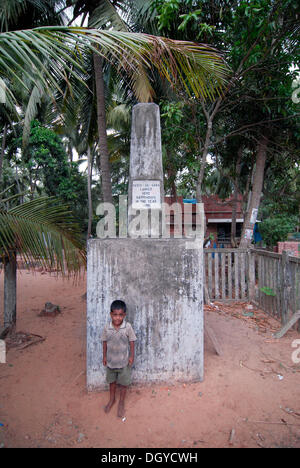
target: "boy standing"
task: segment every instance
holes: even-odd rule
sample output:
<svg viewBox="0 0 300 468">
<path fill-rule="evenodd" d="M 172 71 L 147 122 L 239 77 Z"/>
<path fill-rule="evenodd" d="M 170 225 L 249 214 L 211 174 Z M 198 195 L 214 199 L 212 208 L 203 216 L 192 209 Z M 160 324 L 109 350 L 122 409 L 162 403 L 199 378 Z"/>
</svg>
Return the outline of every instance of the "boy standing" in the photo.
<svg viewBox="0 0 300 468">
<path fill-rule="evenodd" d="M 134 344 L 136 337 L 131 325 L 125 321 L 126 311 L 126 305 L 123 301 L 117 300 L 111 304 L 111 313 L 110 311 L 111 322 L 104 328 L 101 339 L 103 343 L 103 365 L 107 367 L 106 376 L 107 381 L 110 385 L 110 399 L 107 405 L 105 406 L 104 410 L 107 414 L 115 402 L 116 386 L 118 383 L 120 386 L 120 399 L 118 407 L 118 417 L 123 417 L 125 410 L 124 405 L 127 387 L 131 382 L 131 369 L 134 359 Z"/>
</svg>

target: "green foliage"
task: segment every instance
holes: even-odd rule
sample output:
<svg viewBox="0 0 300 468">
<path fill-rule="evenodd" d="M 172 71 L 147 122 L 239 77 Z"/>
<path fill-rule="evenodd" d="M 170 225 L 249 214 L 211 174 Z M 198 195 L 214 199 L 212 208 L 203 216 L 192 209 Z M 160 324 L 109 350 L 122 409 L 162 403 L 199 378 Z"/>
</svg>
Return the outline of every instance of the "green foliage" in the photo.
<svg viewBox="0 0 300 468">
<path fill-rule="evenodd" d="M 272 297 L 276 296 L 276 294 L 273 290 L 272 288 L 267 287 L 263 287 L 259 288 L 261 292 L 262 292 L 268 296 L 274 296 Z"/>
<path fill-rule="evenodd" d="M 61 196 L 62 192 L 65 196 L 68 192 L 65 190 L 63 182 L 69 175 L 67 156 L 60 138 L 50 129 L 43 126 L 37 121 L 33 121 L 31 124 L 31 131 L 28 146 L 25 155 L 25 162 L 29 171 L 33 172 L 37 178 L 41 178 L 47 195 L 52 196 Z"/>
<path fill-rule="evenodd" d="M 67 156 L 61 138 L 52 130 L 43 126 L 37 121 L 33 121 L 31 125 L 31 132 L 28 147 L 24 158 L 27 166 L 31 170 L 35 172 L 36 176 L 41 178 L 47 195 L 52 196 L 57 196 L 63 199 L 64 201 L 77 203 L 80 199 L 82 195 L 82 187 L 85 183 L 83 176 L 79 173 L 77 164 L 73 163 L 69 164 Z"/>
<path fill-rule="evenodd" d="M 269 139 L 268 156 L 265 173 L 264 196 L 262 200 L 264 217 L 272 213 L 280 214 L 286 212 L 296 215 L 299 204 L 299 178 L 296 173 L 298 168 L 299 154 L 299 127 L 297 128 L 298 111 L 296 103 L 291 99 L 293 91 L 293 80 L 297 77 L 298 71 L 296 66 L 299 55 L 297 40 L 299 33 L 299 25 L 295 14 L 297 2 L 293 0 L 284 0 L 280 2 L 265 0 L 235 2 L 196 0 L 153 0 L 152 4 L 159 30 L 170 37 L 185 40 L 203 40 L 224 51 L 224 55 L 233 72 L 234 80 L 214 118 L 209 153 L 214 161 L 213 171 L 205 171 L 202 192 L 215 190 L 221 195 L 229 195 L 233 188 L 238 149 L 243 148 L 238 188 L 242 194 L 246 187 L 251 191 L 251 174 L 253 167 L 257 142 L 265 132 Z M 195 99 L 189 100 L 185 98 L 183 108 L 184 118 L 176 115 L 177 102 L 172 102 L 169 98 L 167 112 L 162 112 L 166 125 L 162 127 L 167 154 L 172 154 L 173 167 L 176 161 L 182 163 L 176 167 L 180 175 L 185 160 L 185 170 L 180 178 L 183 183 L 178 186 L 179 191 L 193 188 L 205 139 L 205 131 L 207 123 L 203 117 L 199 101 Z M 211 113 L 214 105 L 205 107 Z"/>
<path fill-rule="evenodd" d="M 153 2 L 153 6 L 157 11 L 158 12 L 157 19 L 159 26 L 159 30 L 166 29 L 170 29 L 170 26 L 174 19 L 174 14 L 177 15 L 180 7 L 181 0 L 157 0 Z"/>
<path fill-rule="evenodd" d="M 241 167 L 237 189 L 242 193 L 252 189 L 250 180 L 255 158 L 256 143 L 266 129 L 270 142 L 266 167 L 261 212 L 264 220 L 280 217 L 285 213 L 296 215 L 299 207 L 299 131 L 296 120 L 296 105 L 291 98 L 293 92 L 292 83 L 297 74 L 295 65 L 298 61 L 295 39 L 297 2 L 293 0 L 272 1 L 268 0 L 229 2 L 222 0 L 145 0 L 122 2 L 73 1 L 77 15 L 90 11 L 99 3 L 98 26 L 110 22 L 109 14 L 116 6 L 135 9 L 141 4 L 147 22 L 130 24 L 130 30 L 164 35 L 174 39 L 208 43 L 222 51 L 233 72 L 234 82 L 214 118 L 208 153 L 213 164 L 205 166 L 203 193 L 217 193 L 224 198 L 231 194 L 236 180 L 237 152 L 242 145 Z M 85 157 L 87 140 L 91 146 L 97 139 L 95 100 L 92 63 L 85 49 L 86 41 L 96 41 L 108 58 L 114 53 L 114 64 L 121 63 L 138 71 L 138 57 L 136 47 L 142 47 L 145 63 L 151 64 L 155 58 L 174 84 L 179 79 L 182 85 L 189 70 L 195 71 L 197 76 L 178 94 L 159 79 L 165 74 L 152 69 L 151 84 L 156 93 L 155 101 L 160 104 L 166 193 L 177 189 L 177 194 L 188 198 L 195 193 L 206 134 L 207 122 L 194 83 L 207 76 L 198 54 L 197 64 L 185 61 L 181 71 L 174 65 L 184 59 L 177 56 L 177 45 L 169 51 L 170 41 L 154 40 L 144 47 L 128 34 L 106 33 L 101 39 L 101 31 L 94 40 L 86 30 L 64 30 L 57 28 L 51 31 L 43 30 L 2 35 L 1 50 L 12 55 L 12 62 L 5 63 L 14 73 L 6 73 L 15 99 L 23 106 L 21 116 L 23 120 L 30 92 L 42 72 L 38 65 L 48 66 L 53 78 L 43 73 L 43 88 L 47 84 L 48 96 L 58 95 L 57 106 L 64 115 L 62 119 L 52 116 L 52 121 L 37 117 L 43 125 L 33 122 L 27 152 L 22 154 L 20 138 L 14 148 L 7 145 L 2 177 L 5 187 L 13 183 L 18 169 L 21 192 L 30 185 L 36 195 L 56 195 L 71 205 L 74 213 L 84 222 L 87 215 L 86 176 L 80 173 L 77 164 L 69 162 L 64 147 L 75 148 L 81 157 Z M 115 130 L 109 137 L 109 147 L 114 197 L 127 191 L 130 126 L 122 128 L 118 122 L 124 111 L 124 98 L 119 98 L 113 120 L 107 123 Z M 118 67 L 118 85 L 122 90 L 131 88 L 134 81 L 139 89 L 141 82 L 132 77 L 131 82 Z M 14 0 L 3 2 L 2 9 L 23 4 L 46 4 L 38 0 Z M 55 122 L 70 125 L 62 131 L 64 141 L 51 132 Z M 22 29 L 22 22 L 16 29 L 13 21 L 8 21 L 8 29 L 2 20 L 3 30 Z M 35 18 L 38 26 L 55 23 L 43 20 L 37 11 Z M 49 42 L 49 50 L 43 54 L 39 44 L 45 39 Z M 26 8 L 26 28 L 31 29 L 30 9 Z M 15 85 L 17 79 L 28 86 L 20 93 Z M 93 200 L 97 204 L 99 185 L 94 183 Z M 93 160 L 99 166 L 100 157 L 96 145 Z M 19 64 L 16 46 L 24 54 Z M 114 92 L 107 87 L 106 102 Z M 209 65 L 212 58 L 205 56 L 203 64 Z M 215 104 L 211 103 L 205 109 L 211 113 Z M 30 54 L 31 63 L 23 66 Z M 171 57 L 171 67 L 164 62 Z M 62 73 L 64 63 L 70 68 Z M 36 51 L 40 51 L 35 59 L 31 56 Z M 215 81 L 214 75 L 209 75 L 211 83 Z M 32 75 L 35 66 L 39 75 Z M 201 52 L 194 48 L 190 54 Z M 42 104 L 36 104 L 39 113 Z M 78 49 L 78 54 L 74 54 L 74 46 Z M 75 87 L 75 77 L 80 79 Z M 78 92 L 82 87 L 87 93 Z M 65 55 L 59 58 L 59 51 Z M 66 96 L 73 97 L 67 102 Z"/>
<path fill-rule="evenodd" d="M 33 196 L 44 194 L 57 197 L 64 203 L 68 204 L 83 228 L 87 214 L 87 185 L 86 176 L 79 171 L 79 166 L 77 162 L 69 162 L 62 139 L 52 130 L 42 125 L 35 119 L 31 124 L 31 130 L 26 151 L 21 160 L 18 164 L 21 170 L 21 175 L 23 182 L 23 186 L 29 185 Z M 11 150 L 16 154 L 21 151 L 22 141 L 22 136 L 12 140 Z"/>
<path fill-rule="evenodd" d="M 79 226 L 71 212 L 67 206 L 59 204 L 57 199 L 45 197 L 41 197 L 16 206 L 8 210 L 4 208 L 4 201 L 0 202 L 0 258 L 10 256 L 10 251 L 17 251 L 26 263 L 30 264 L 33 260 L 38 260 L 47 268 L 56 268 L 64 274 L 78 271 L 86 265 L 86 254 Z"/>
<path fill-rule="evenodd" d="M 152 9 L 157 11 L 156 20 L 158 24 L 158 29 L 161 31 L 173 32 L 174 27 L 175 17 L 179 18 L 181 22 L 180 22 L 176 29 L 185 35 L 188 31 L 194 35 L 193 40 L 199 40 L 200 38 L 212 36 L 216 26 L 210 25 L 202 20 L 203 14 L 201 2 L 195 2 L 192 0 L 155 0 L 152 4 Z"/>
<path fill-rule="evenodd" d="M 163 157 L 163 163 L 167 176 L 165 182 L 165 187 L 166 193 L 170 192 L 172 186 L 174 187 L 175 181 L 178 190 L 178 194 L 188 197 L 195 192 L 196 180 L 196 176 L 199 169 L 199 163 L 198 159 L 199 153 L 199 149 L 198 144 L 201 118 L 195 116 L 195 120 L 191 120 L 191 110 L 189 105 L 181 101 L 169 101 L 164 100 L 160 101 L 162 133 Z"/>
<path fill-rule="evenodd" d="M 183 106 L 183 102 L 176 102 L 162 101 L 161 104 L 161 117 L 165 119 L 166 128 L 167 128 L 175 124 L 180 124 L 184 116 L 183 109 L 182 111 Z"/>
<path fill-rule="evenodd" d="M 280 217 L 279 215 L 275 217 L 269 217 L 259 224 L 259 230 L 262 236 L 264 242 L 269 246 L 274 246 L 280 241 L 285 241 L 288 233 L 296 230 L 297 224 L 297 217 L 295 216 L 281 215 Z"/>
</svg>

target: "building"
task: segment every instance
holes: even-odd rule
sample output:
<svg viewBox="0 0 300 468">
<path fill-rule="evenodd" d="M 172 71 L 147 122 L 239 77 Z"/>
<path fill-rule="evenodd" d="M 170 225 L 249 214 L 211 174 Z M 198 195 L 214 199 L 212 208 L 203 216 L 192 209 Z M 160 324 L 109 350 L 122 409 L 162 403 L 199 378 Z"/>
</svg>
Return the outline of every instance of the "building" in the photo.
<svg viewBox="0 0 300 468">
<path fill-rule="evenodd" d="M 205 213 L 207 229 L 205 235 L 207 238 L 211 233 L 214 238 L 212 245 L 215 241 L 217 247 L 225 247 L 230 245 L 230 241 L 232 217 L 233 196 L 223 201 L 216 195 L 212 195 L 210 196 L 203 196 L 204 212 Z M 185 210 L 192 211 L 192 224 L 195 225 L 195 207 L 196 200 L 187 200 L 177 196 L 177 201 L 174 197 L 166 196 L 164 201 L 170 206 L 177 202 L 181 208 L 181 226 L 179 226 L 178 217 L 173 209 L 166 216 L 166 223 L 170 225 L 171 236 L 177 232 L 184 234 L 184 214 Z M 237 203 L 236 224 L 236 236 L 238 239 L 241 235 L 243 221 L 242 202 L 242 197 L 240 195 Z"/>
</svg>

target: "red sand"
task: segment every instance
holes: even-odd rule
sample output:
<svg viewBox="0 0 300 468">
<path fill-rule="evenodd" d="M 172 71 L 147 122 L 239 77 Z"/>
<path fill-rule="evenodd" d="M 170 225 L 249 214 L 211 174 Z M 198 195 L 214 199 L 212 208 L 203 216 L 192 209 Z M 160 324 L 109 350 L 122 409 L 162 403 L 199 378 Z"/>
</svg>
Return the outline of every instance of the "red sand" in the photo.
<svg viewBox="0 0 300 468">
<path fill-rule="evenodd" d="M 132 386 L 127 396 L 125 422 L 117 417 L 117 403 L 108 415 L 104 413 L 103 407 L 108 401 L 108 392 L 87 393 L 85 380 L 86 334 L 86 305 L 82 295 L 86 292 L 85 278 L 76 285 L 72 281 L 41 273 L 32 274 L 22 270 L 18 275 L 18 305 L 17 330 L 43 336 L 46 340 L 21 350 L 18 346 L 8 350 L 6 364 L 0 364 L 0 423 L 5 425 L 0 429 L 4 434 L 4 447 L 121 447 L 167 448 L 232 447 L 300 447 L 300 399 L 299 395 L 300 365 L 292 363 L 291 354 L 295 349 L 291 346 L 294 339 L 300 339 L 300 334 L 293 330 L 288 332 L 281 340 L 275 340 L 271 333 L 281 325 L 254 308 L 254 318 L 241 318 L 247 305 L 209 307 L 206 311 L 207 321 L 217 336 L 223 351 L 222 357 L 216 355 L 210 341 L 205 342 L 205 379 L 203 383 L 164 385 L 156 385 L 145 387 Z M 62 313 L 54 318 L 37 316 L 46 302 L 51 302 L 60 306 Z M 0 276 L 0 297 L 3 298 L 3 271 Z"/>
</svg>

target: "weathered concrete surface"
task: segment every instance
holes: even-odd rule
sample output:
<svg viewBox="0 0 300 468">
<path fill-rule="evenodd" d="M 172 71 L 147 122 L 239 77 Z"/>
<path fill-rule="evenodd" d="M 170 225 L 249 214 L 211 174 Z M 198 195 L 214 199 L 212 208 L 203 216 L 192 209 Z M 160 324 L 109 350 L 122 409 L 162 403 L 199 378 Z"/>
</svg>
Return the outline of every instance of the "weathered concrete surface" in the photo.
<svg viewBox="0 0 300 468">
<path fill-rule="evenodd" d="M 203 300 L 202 296 L 203 276 L 203 249 L 186 250 L 186 243 L 191 242 L 185 239 L 90 239 L 88 244 L 87 303 L 87 385 L 89 390 L 105 388 L 105 369 L 102 364 L 102 345 L 100 338 L 103 327 L 109 320 L 110 304 L 114 299 L 123 299 L 128 306 L 127 319 L 132 325 L 137 336 L 135 362 L 133 370 L 133 382 L 140 383 L 186 381 L 198 381 L 203 379 Z"/>
<path fill-rule="evenodd" d="M 163 179 L 162 160 L 161 135 L 159 106 L 153 103 L 141 103 L 133 106 L 132 117 L 131 144 L 130 149 L 130 177 L 133 179 Z"/>
<path fill-rule="evenodd" d="M 150 181 L 156 182 L 160 184 L 158 202 L 160 206 L 152 210 L 152 217 L 150 217 L 150 210 L 148 210 L 148 224 L 141 223 L 139 234 L 143 237 L 158 237 L 162 234 L 161 220 L 161 204 L 164 200 L 163 172 L 161 138 L 160 115 L 159 106 L 153 103 L 141 103 L 133 106 L 132 117 L 130 156 L 129 181 L 128 190 L 128 203 L 129 213 L 128 220 L 129 224 L 128 228 L 129 236 L 136 237 L 136 231 L 130 227 L 130 223 L 137 212 L 132 208 L 133 196 L 133 182 Z"/>
</svg>

